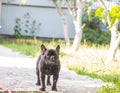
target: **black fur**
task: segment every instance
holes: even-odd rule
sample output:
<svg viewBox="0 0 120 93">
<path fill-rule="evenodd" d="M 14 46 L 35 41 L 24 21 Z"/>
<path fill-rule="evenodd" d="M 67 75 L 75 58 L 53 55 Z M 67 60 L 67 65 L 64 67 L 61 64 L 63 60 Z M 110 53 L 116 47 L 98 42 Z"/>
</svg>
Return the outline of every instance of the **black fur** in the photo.
<svg viewBox="0 0 120 93">
<path fill-rule="evenodd" d="M 53 75 L 53 81 L 52 90 L 57 91 L 56 84 L 59 77 L 60 66 L 59 53 L 60 48 L 59 44 L 56 48 L 57 49 L 51 49 L 47 50 L 47 48 L 43 45 L 41 45 L 41 49 L 42 53 L 41 54 L 38 58 L 36 66 L 37 81 L 36 85 L 41 85 L 41 86 L 40 90 L 45 91 L 45 75 L 47 75 L 47 85 L 51 85 L 50 80 L 50 76 Z"/>
</svg>

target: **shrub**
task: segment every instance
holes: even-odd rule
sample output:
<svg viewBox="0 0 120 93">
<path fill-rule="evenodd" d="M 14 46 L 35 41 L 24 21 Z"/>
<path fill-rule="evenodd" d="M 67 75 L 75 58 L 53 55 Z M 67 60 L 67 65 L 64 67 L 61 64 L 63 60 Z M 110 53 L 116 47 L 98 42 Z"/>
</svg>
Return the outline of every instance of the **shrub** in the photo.
<svg viewBox="0 0 120 93">
<path fill-rule="evenodd" d="M 86 13 L 84 14 L 83 23 L 87 24 L 86 25 L 84 29 L 83 30 L 83 36 L 82 41 L 86 40 L 88 42 L 98 44 L 109 44 L 110 42 L 110 31 L 108 31 L 107 32 L 107 28 L 104 26 L 106 30 L 106 31 L 102 31 L 103 29 L 104 28 L 100 26 L 103 25 L 95 15 L 95 11 L 94 10 L 92 11 L 88 14 Z"/>
<path fill-rule="evenodd" d="M 24 36 L 34 36 L 35 38 L 35 32 L 40 30 L 41 23 L 37 22 L 37 20 L 32 19 L 31 15 L 27 12 L 28 13 L 24 14 L 23 18 L 16 18 L 15 21 L 14 31 L 14 35 L 18 38 L 20 38 Z"/>
</svg>

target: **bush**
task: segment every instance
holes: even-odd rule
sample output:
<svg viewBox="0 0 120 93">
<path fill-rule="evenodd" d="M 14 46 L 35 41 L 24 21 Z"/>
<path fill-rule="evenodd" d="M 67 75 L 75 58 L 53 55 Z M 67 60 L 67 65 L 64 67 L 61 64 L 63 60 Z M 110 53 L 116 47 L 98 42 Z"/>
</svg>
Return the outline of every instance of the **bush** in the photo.
<svg viewBox="0 0 120 93">
<path fill-rule="evenodd" d="M 86 13 L 84 14 L 83 23 L 87 24 L 86 25 L 84 29 L 83 30 L 83 36 L 82 41 L 87 41 L 91 43 L 100 44 L 109 44 L 110 42 L 110 31 L 105 31 L 107 32 L 101 30 L 103 29 L 99 26 L 104 24 L 101 24 L 99 20 L 95 15 L 95 11 L 91 11 L 89 14 L 89 15 Z M 107 30 L 107 28 L 105 29 Z"/>
<path fill-rule="evenodd" d="M 36 20 L 32 18 L 29 12 L 27 12 L 27 14 L 26 12 L 22 18 L 16 18 L 15 21 L 14 31 L 14 35 L 18 38 L 23 38 L 25 36 L 30 36 L 35 37 L 35 33 L 40 30 L 41 23 L 40 23 Z"/>
</svg>

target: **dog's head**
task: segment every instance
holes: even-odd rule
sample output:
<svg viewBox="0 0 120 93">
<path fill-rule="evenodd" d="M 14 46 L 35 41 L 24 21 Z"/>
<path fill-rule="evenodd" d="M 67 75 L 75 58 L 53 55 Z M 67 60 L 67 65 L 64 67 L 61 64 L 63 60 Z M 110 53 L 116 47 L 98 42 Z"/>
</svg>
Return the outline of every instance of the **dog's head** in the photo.
<svg viewBox="0 0 120 93">
<path fill-rule="evenodd" d="M 42 44 L 41 46 L 42 56 L 43 54 L 45 59 L 44 60 L 46 64 L 51 65 L 58 65 L 59 63 L 59 56 L 60 46 L 59 45 L 55 48 L 57 49 L 48 49 Z"/>
</svg>

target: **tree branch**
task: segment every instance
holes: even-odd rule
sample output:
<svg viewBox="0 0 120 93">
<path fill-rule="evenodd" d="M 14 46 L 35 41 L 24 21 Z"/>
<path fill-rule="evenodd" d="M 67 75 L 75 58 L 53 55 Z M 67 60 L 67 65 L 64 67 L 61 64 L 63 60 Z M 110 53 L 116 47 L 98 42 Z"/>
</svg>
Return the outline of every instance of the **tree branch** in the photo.
<svg viewBox="0 0 120 93">
<path fill-rule="evenodd" d="M 104 1 L 102 0 L 100 0 L 100 1 L 107 12 L 109 13 L 109 12 L 106 6 L 105 5 Z M 111 19 L 110 21 L 110 16 L 107 16 L 107 19 L 109 27 L 110 27 L 110 23 Z"/>
<path fill-rule="evenodd" d="M 102 1 L 104 0 L 100 0 L 100 1 L 106 10 L 107 10 L 107 7 L 106 7 L 104 2 Z"/>
<path fill-rule="evenodd" d="M 76 4 L 76 0 L 74 0 L 73 5 L 73 16 L 76 21 L 77 14 L 77 10 L 76 7 L 77 9 Z"/>
<path fill-rule="evenodd" d="M 60 6 L 58 6 L 55 0 L 52 0 L 59 14 L 62 15 L 62 11 L 61 13 L 62 9 L 61 8 L 61 4 L 60 2 Z"/>
<path fill-rule="evenodd" d="M 66 5 L 67 3 L 68 10 L 72 16 L 72 9 L 69 3 L 69 0 L 66 0 Z"/>
<path fill-rule="evenodd" d="M 73 1 L 73 5 L 71 6 L 69 3 L 71 2 L 68 0 L 66 0 L 66 5 L 67 3 L 68 10 L 72 16 L 74 21 L 75 19 L 76 21 L 77 13 L 76 4 L 76 0 Z"/>
<path fill-rule="evenodd" d="M 81 28 L 83 29 L 86 25 L 85 23 L 84 23 Z"/>
</svg>

